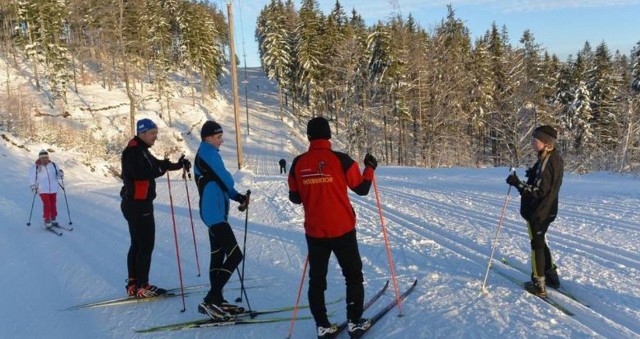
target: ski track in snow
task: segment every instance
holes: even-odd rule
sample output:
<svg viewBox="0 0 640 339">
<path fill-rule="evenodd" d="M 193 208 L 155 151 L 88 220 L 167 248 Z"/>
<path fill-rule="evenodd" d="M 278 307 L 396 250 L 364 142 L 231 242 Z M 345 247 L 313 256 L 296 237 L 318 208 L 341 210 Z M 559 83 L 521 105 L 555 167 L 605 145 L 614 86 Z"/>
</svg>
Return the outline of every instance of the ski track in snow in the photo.
<svg viewBox="0 0 640 339">
<path fill-rule="evenodd" d="M 398 310 L 393 310 L 370 331 L 370 338 L 488 337 L 640 337 L 640 256 L 640 217 L 637 179 L 605 174 L 584 176 L 566 175 L 557 219 L 551 226 L 547 236 L 565 288 L 591 307 L 586 307 L 551 291 L 551 295 L 576 315 L 571 318 L 497 274 L 490 273 L 487 283 L 489 294 L 479 292 L 507 190 L 505 169 L 426 169 L 380 166 L 375 174 L 400 291 L 415 278 L 419 278 L 417 289 L 402 305 L 403 318 L 396 317 Z M 134 334 L 133 330 L 203 317 L 195 309 L 205 290 L 186 296 L 187 312 L 181 313 L 181 297 L 155 302 L 64 312 L 68 306 L 123 295 L 129 235 L 120 211 L 119 182 L 101 178 L 60 155 L 68 180 L 69 202 L 75 230 L 56 237 L 40 229 L 37 200 L 31 227 L 24 226 L 32 198 L 22 176 L 33 155 L 2 143 L 2 156 L 13 159 L 6 164 L 8 176 L 0 177 L 0 209 L 5 227 L 13 230 L 0 239 L 0 255 L 5 258 L 0 282 L 5 288 L 6 300 L 0 308 L 0 337 L 41 338 L 116 338 L 149 337 L 198 338 L 202 337 L 247 338 L 285 337 L 289 322 L 221 328 L 197 329 L 148 335 Z M 261 309 L 294 304 L 307 252 L 304 236 L 302 207 L 288 202 L 287 176 L 279 173 L 278 159 L 286 158 L 288 171 L 293 157 L 307 149 L 303 123 L 287 114 L 280 118 L 276 87 L 258 70 L 249 71 L 251 86 L 259 85 L 261 90 L 249 92 L 250 134 L 243 119 L 244 169 L 237 171 L 233 117 L 228 106 L 209 112 L 207 117 L 221 122 L 225 132 L 221 153 L 240 193 L 251 188 L 245 263 L 248 290 L 252 308 Z M 197 277 L 194 245 L 184 180 L 173 171 L 169 197 L 167 177 L 158 178 L 155 206 L 156 238 L 150 281 L 169 288 L 178 286 L 170 197 L 173 201 L 184 285 L 208 284 L 209 244 L 206 229 L 200 221 L 197 190 L 194 181 L 187 181 L 202 276 Z M 391 275 L 373 186 L 367 197 L 350 194 L 357 217 L 358 238 L 364 266 L 366 294 L 372 293 Z M 515 189 L 510 196 L 493 266 L 515 279 L 528 280 L 530 246 L 526 226 L 518 212 L 519 198 Z M 333 256 L 329 265 L 327 301 L 344 295 L 344 280 Z M 245 216 L 232 201 L 230 221 L 239 244 L 243 245 Z M 301 320 L 295 324 L 294 338 L 315 337 L 313 321 Z M 205 118 L 199 113 L 183 113 L 184 124 L 197 131 Z M 332 321 L 339 322 L 345 318 L 345 303 L 328 306 Z M 231 301 L 238 297 L 238 277 L 234 274 L 224 295 Z M 395 297 L 393 284 L 368 314 Z M 185 136 L 189 155 L 195 155 L 199 139 Z M 61 221 L 68 220 L 62 195 L 57 202 Z M 305 304 L 308 280 L 305 276 L 301 303 Z M 223 84 L 222 95 L 230 98 L 229 83 Z M 508 258 L 512 268 L 499 262 L 502 257 Z M 308 310 L 299 311 L 298 316 L 309 316 Z"/>
<path fill-rule="evenodd" d="M 396 238 L 405 239 L 405 247 L 410 246 L 415 248 L 416 252 L 420 251 L 419 239 L 432 239 L 438 244 L 461 256 L 465 259 L 477 261 L 479 270 L 488 260 L 488 255 L 482 253 L 487 249 L 472 241 L 469 232 L 454 233 L 444 231 L 450 228 L 453 220 L 459 225 L 468 226 L 480 223 L 490 226 L 492 222 L 497 224 L 498 215 L 485 216 L 476 209 L 483 200 L 469 201 L 467 192 L 463 192 L 463 196 L 454 191 L 442 191 L 436 192 L 442 197 L 436 197 L 436 193 L 415 192 L 409 194 L 402 190 L 396 188 L 380 190 L 386 201 L 393 201 L 393 205 L 385 205 L 385 214 L 388 221 L 402 229 L 395 231 Z M 628 336 L 635 333 L 626 327 L 634 328 L 636 320 L 633 316 L 626 314 L 613 305 L 606 305 L 601 303 L 597 305 L 592 305 L 591 309 L 574 304 L 569 308 L 580 315 L 574 318 L 598 334 L 605 336 Z M 614 248 L 610 251 L 598 251 L 599 256 L 610 257 L 608 265 L 616 264 L 616 260 L 624 262 L 626 257 Z M 497 202 L 492 206 L 483 206 L 480 210 L 489 210 L 500 211 L 502 202 Z M 583 253 L 593 249 L 595 244 L 588 242 L 586 246 L 572 240 L 571 245 L 582 245 L 585 249 Z M 415 200 L 416 195 L 425 197 L 430 195 L 435 199 L 427 199 Z M 371 204 L 367 202 L 361 202 L 360 207 L 371 209 Z M 560 243 L 572 239 L 567 235 Z M 420 217 L 415 217 L 415 211 L 421 211 Z M 630 279 L 629 283 L 637 286 L 637 282 Z M 526 236 L 526 232 L 519 232 L 521 237 Z M 464 199 L 467 203 L 463 203 L 454 201 Z M 467 205 L 475 207 L 472 209 L 464 209 Z M 604 314 L 617 315 L 610 318 Z M 637 266 L 635 261 L 629 260 L 632 264 Z M 573 246 L 564 246 L 567 250 Z M 406 239 L 417 239 L 409 242 Z M 441 228 L 431 228 L 437 225 Z M 478 230 L 474 227 L 472 233 Z M 401 206 L 395 210 L 394 206 Z M 632 256 L 632 252 L 625 255 Z"/>
</svg>

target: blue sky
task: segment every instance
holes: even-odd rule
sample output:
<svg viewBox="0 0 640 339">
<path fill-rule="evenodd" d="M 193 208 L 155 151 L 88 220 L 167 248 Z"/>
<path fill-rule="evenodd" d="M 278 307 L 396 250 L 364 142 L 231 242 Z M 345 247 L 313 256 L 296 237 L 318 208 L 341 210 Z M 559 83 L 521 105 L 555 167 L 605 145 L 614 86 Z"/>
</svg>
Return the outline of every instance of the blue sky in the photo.
<svg viewBox="0 0 640 339">
<path fill-rule="evenodd" d="M 529 29 L 533 34 L 537 42 L 548 51 L 557 55 L 563 60 L 579 51 L 587 40 L 594 48 L 605 40 L 612 53 L 618 50 L 627 55 L 640 38 L 640 0 L 489 0 L 434 1 L 426 0 L 340 0 L 347 13 L 353 8 L 360 13 L 369 26 L 380 20 L 386 21 L 393 13 L 399 12 L 406 18 L 410 12 L 421 26 L 430 32 L 447 14 L 446 4 L 452 4 L 458 18 L 462 19 L 474 37 L 484 34 L 494 21 L 501 27 L 506 24 L 512 44 L 516 45 L 524 30 Z M 242 59 L 245 54 L 247 66 L 251 67 L 260 66 L 257 45 L 254 38 L 256 20 L 260 10 L 268 4 L 270 0 L 234 0 L 233 4 L 234 8 L 237 54 Z M 334 6 L 335 0 L 319 0 L 320 8 L 326 15 Z M 217 4 L 226 13 L 226 1 L 217 0 Z M 299 8 L 301 1 L 297 0 L 295 7 Z"/>
</svg>

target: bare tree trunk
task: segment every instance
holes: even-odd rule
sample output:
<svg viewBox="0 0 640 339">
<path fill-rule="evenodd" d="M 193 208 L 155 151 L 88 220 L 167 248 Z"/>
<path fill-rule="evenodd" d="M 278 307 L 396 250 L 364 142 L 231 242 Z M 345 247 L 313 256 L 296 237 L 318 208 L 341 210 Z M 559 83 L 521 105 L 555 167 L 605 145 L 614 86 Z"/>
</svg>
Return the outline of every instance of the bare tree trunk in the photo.
<svg viewBox="0 0 640 339">
<path fill-rule="evenodd" d="M 167 113 L 169 121 L 169 127 L 172 127 L 172 121 L 170 105 L 170 99 L 168 95 L 166 98 L 166 105 Z"/>
<path fill-rule="evenodd" d="M 31 56 L 32 62 L 33 69 L 35 84 L 36 82 L 36 89 L 39 93 L 41 90 L 39 79 L 38 68 L 37 51 L 34 52 L 32 59 Z M 29 35 L 29 41 L 32 46 L 34 45 L 33 38 L 33 34 L 30 27 L 29 28 L 29 32 L 28 37 Z"/>
<path fill-rule="evenodd" d="M 621 157 L 619 172 L 623 172 L 625 165 L 627 156 L 628 148 L 631 138 L 631 134 L 633 130 L 632 108 L 632 104 L 631 100 L 628 100 L 627 119 L 626 119 L 628 123 L 624 139 L 620 159 Z"/>
<path fill-rule="evenodd" d="M 135 135 L 135 97 L 133 92 L 134 90 L 131 85 L 131 81 L 129 75 L 128 66 L 125 55 L 125 50 L 123 33 L 124 7 L 124 0 L 120 0 L 119 3 L 120 7 L 119 26 L 119 39 L 120 59 L 122 62 L 126 92 L 130 102 L 130 110 L 129 114 L 130 120 L 130 131 L 131 135 Z"/>
<path fill-rule="evenodd" d="M 280 120 L 283 121 L 283 91 L 281 86 L 278 86 L 279 105 L 279 112 Z"/>
<path fill-rule="evenodd" d="M 195 106 L 195 77 L 194 72 L 191 71 L 191 67 L 188 67 L 187 70 L 189 72 L 190 76 L 190 86 L 192 102 L 192 106 Z M 204 94 L 204 90 L 202 87 L 201 89 Z M 202 75 L 202 79 L 204 79 L 204 75 Z"/>
</svg>

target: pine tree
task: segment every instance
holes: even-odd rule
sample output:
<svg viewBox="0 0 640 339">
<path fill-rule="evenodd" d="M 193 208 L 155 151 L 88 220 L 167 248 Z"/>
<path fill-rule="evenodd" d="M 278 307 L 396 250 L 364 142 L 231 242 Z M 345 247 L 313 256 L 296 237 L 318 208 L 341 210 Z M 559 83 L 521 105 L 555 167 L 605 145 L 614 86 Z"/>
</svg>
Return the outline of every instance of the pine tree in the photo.
<svg viewBox="0 0 640 339">
<path fill-rule="evenodd" d="M 296 29 L 297 40 L 298 38 L 296 49 L 299 67 L 299 86 L 307 104 L 313 114 L 317 113 L 316 111 L 318 100 L 321 95 L 319 85 L 321 73 L 322 59 L 322 40 L 321 29 L 324 23 L 324 18 L 318 7 L 316 0 L 303 0 L 299 13 L 300 20 Z"/>
<path fill-rule="evenodd" d="M 472 64 L 472 68 L 471 72 L 473 81 L 470 100 L 473 105 L 470 111 L 470 116 L 472 143 L 476 156 L 475 162 L 477 167 L 486 163 L 489 161 L 489 149 L 490 143 L 488 119 L 490 118 L 490 113 L 493 109 L 495 104 L 494 100 L 495 96 L 495 84 L 494 75 L 491 69 L 491 57 L 489 53 L 489 45 L 486 38 L 481 38 L 476 40 L 471 60 Z"/>
<path fill-rule="evenodd" d="M 287 28 L 286 15 L 284 4 L 280 1 L 273 0 L 260 15 L 258 21 L 259 25 L 256 30 L 256 36 L 259 36 L 262 65 L 268 78 L 274 80 L 278 83 L 280 108 L 280 116 L 282 120 L 283 100 L 283 90 L 289 86 L 290 78 L 286 76 L 291 66 L 292 59 Z"/>
<path fill-rule="evenodd" d="M 24 46 L 34 62 L 34 71 L 37 71 L 38 65 L 44 65 L 47 76 L 50 99 L 52 104 L 60 99 L 66 102 L 66 87 L 70 79 L 69 67 L 70 63 L 68 51 L 68 27 L 65 23 L 68 15 L 66 0 L 48 0 L 39 2 L 22 1 L 18 2 L 20 18 L 28 39 L 28 44 Z"/>
<path fill-rule="evenodd" d="M 581 167 L 585 163 L 590 162 L 591 150 L 594 148 L 596 140 L 592 126 L 593 115 L 592 110 L 591 95 L 586 84 L 581 81 L 576 90 L 575 99 L 571 106 L 573 112 L 571 121 L 567 121 L 567 125 L 572 129 L 570 135 L 573 139 L 573 146 Z"/>
</svg>

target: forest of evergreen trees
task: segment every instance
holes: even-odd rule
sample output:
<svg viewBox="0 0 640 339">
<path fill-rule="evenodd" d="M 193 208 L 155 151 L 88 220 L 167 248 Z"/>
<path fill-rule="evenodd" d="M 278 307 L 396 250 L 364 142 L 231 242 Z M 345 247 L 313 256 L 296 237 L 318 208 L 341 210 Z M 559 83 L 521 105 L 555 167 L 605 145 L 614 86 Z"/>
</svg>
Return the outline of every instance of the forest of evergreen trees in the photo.
<svg viewBox="0 0 640 339">
<path fill-rule="evenodd" d="M 565 157 L 568 170 L 583 172 L 595 170 L 640 171 L 640 42 L 627 54 L 617 51 L 612 54 L 605 41 L 593 48 L 588 41 L 575 56 L 563 61 L 536 42 L 532 31 L 524 31 L 515 46 L 511 44 L 508 29 L 494 24 L 479 38 L 473 42 L 468 29 L 452 8 L 432 32 L 427 32 L 410 15 L 406 18 L 397 16 L 368 27 L 355 9 L 348 16 L 338 0 L 328 16 L 319 11 L 317 0 L 302 0 L 300 8 L 296 9 L 293 1 L 272 0 L 261 12 L 257 20 L 256 37 L 259 43 L 262 65 L 268 76 L 280 85 L 281 102 L 297 114 L 323 115 L 333 121 L 337 133 L 347 138 L 351 153 L 374 152 L 388 164 L 434 167 L 451 166 L 523 165 L 531 162 L 530 134 L 536 125 L 551 124 L 561 131 L 559 147 Z"/>
<path fill-rule="evenodd" d="M 27 64 L 33 85 L 47 100 L 51 106 L 59 109 L 64 114 L 68 90 L 77 91 L 78 85 L 85 85 L 97 80 L 105 88 L 110 90 L 115 87 L 124 88 L 129 98 L 131 125 L 132 129 L 136 108 L 144 98 L 145 85 L 153 87 L 170 120 L 169 104 L 175 92 L 171 78 L 178 74 L 183 83 L 189 83 L 194 103 L 197 91 L 202 96 L 215 95 L 218 82 L 226 63 L 225 48 L 228 44 L 227 24 L 224 15 L 213 3 L 184 0 L 0 0 L 0 53 L 7 62 L 7 66 L 19 70 Z M 5 101 L 12 101 L 11 86 L 6 85 Z M 4 115 L 19 115 L 19 111 Z"/>
<path fill-rule="evenodd" d="M 531 162 L 530 135 L 535 125 L 552 124 L 560 130 L 559 146 L 571 172 L 603 171 L 640 172 L 640 41 L 628 51 L 610 51 L 605 41 L 594 47 L 587 41 L 581 51 L 563 61 L 535 41 L 533 31 L 523 31 L 516 45 L 511 44 L 508 29 L 494 24 L 479 38 L 473 40 L 468 29 L 450 6 L 447 16 L 429 32 L 411 17 L 396 16 L 368 27 L 355 9 L 348 15 L 338 0 L 327 16 L 320 11 L 316 0 L 291 1 L 273 0 L 260 12 L 255 33 L 263 69 L 279 86 L 282 107 L 302 120 L 317 114 L 331 119 L 335 135 L 347 142 L 349 152 L 357 156 L 367 151 L 377 154 L 382 163 L 425 167 L 526 165 Z M 194 105 L 197 97 L 216 96 L 215 88 L 227 64 L 228 33 L 224 14 L 210 1 L 170 0 L 0 0 L 0 56 L 14 69 L 29 67 L 30 82 L 45 100 L 65 117 L 67 94 L 85 83 L 99 83 L 105 88 L 124 88 L 128 96 L 132 121 L 138 104 L 144 99 L 145 86 L 152 86 L 170 121 L 170 107 L 176 79 L 190 87 Z M 1 127 L 6 130 L 20 113 L 13 105 L 17 90 L 6 83 Z"/>
</svg>

